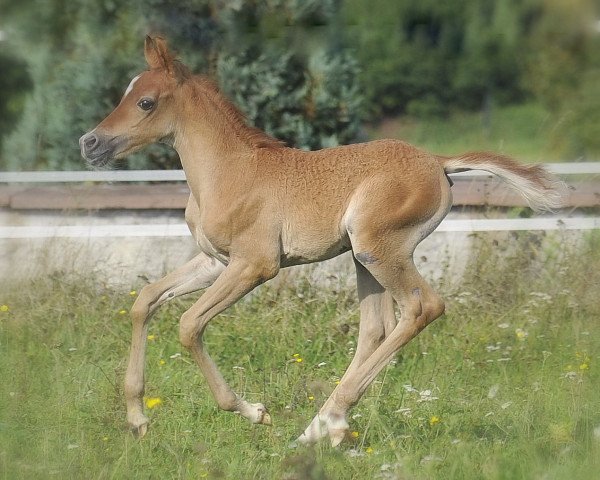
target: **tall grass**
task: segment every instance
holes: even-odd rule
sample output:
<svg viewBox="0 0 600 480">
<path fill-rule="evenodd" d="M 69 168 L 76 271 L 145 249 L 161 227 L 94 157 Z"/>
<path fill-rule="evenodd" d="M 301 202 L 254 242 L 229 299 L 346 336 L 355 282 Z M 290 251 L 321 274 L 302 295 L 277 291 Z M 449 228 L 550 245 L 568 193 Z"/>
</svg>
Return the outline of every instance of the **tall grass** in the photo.
<svg viewBox="0 0 600 480">
<path fill-rule="evenodd" d="M 313 447 L 288 448 L 291 441 L 304 429 L 347 366 L 354 351 L 358 322 L 355 292 L 324 292 L 303 283 L 278 288 L 266 286 L 213 321 L 205 336 L 208 349 L 234 388 L 250 400 L 265 402 L 275 420 L 272 427 L 254 426 L 238 416 L 218 410 L 189 355 L 178 344 L 177 319 L 194 298 L 179 300 L 163 307 L 152 322 L 147 359 L 147 396 L 162 402 L 148 411 L 152 425 L 147 437 L 136 441 L 127 430 L 121 385 L 128 352 L 130 325 L 127 313 L 136 296 L 133 292 L 105 290 L 92 280 L 74 280 L 61 277 L 45 278 L 25 285 L 3 286 L 0 304 L 0 338 L 0 477 L 8 479 L 138 479 L 157 478 L 300 479 L 470 479 L 590 479 L 600 471 L 600 352 L 598 288 L 600 281 L 600 239 L 594 235 L 572 250 L 540 241 L 540 235 L 521 234 L 495 245 L 485 236 L 461 283 L 453 284 L 448 277 L 439 286 L 448 301 L 448 311 L 397 355 L 350 414 L 354 436 L 336 450 L 324 443 Z"/>
</svg>

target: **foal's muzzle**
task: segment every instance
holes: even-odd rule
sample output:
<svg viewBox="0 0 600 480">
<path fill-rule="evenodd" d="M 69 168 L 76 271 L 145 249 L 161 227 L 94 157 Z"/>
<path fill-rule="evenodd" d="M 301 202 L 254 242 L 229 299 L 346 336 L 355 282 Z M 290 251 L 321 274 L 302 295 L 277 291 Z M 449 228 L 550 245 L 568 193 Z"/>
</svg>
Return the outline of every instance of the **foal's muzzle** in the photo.
<svg viewBox="0 0 600 480">
<path fill-rule="evenodd" d="M 125 142 L 124 137 L 109 137 L 93 131 L 84 135 L 79 139 L 79 143 L 82 157 L 88 161 L 91 165 L 98 166 L 103 166 L 116 156 Z"/>
</svg>

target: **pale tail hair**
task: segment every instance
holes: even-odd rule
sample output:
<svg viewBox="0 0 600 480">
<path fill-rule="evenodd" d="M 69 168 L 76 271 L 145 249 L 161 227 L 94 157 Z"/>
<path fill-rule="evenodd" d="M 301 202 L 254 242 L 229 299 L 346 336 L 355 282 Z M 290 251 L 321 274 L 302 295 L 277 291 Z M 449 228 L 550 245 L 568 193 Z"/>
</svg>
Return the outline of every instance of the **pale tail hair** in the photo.
<svg viewBox="0 0 600 480">
<path fill-rule="evenodd" d="M 483 170 L 496 175 L 511 185 L 521 193 L 527 201 L 531 208 L 537 211 L 554 211 L 564 206 L 564 200 L 568 193 L 567 185 L 539 165 L 523 165 L 506 156 L 487 152 L 473 152 L 454 157 L 437 156 L 446 173 L 455 173 L 470 170 Z"/>
</svg>

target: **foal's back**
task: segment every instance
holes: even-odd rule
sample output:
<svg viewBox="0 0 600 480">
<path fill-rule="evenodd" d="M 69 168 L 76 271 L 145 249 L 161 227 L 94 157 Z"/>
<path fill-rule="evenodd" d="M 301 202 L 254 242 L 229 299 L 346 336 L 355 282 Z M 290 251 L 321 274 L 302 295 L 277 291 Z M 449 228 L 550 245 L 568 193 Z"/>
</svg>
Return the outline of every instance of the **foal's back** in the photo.
<svg viewBox="0 0 600 480">
<path fill-rule="evenodd" d="M 362 184 L 377 178 L 386 178 L 407 189 L 413 190 L 435 180 L 443 173 L 443 169 L 434 156 L 405 142 L 386 139 L 307 152 L 302 150 L 286 148 L 278 149 L 262 149 L 257 156 L 257 173 L 264 180 L 269 179 L 274 187 L 283 189 L 289 205 L 298 203 L 315 208 L 330 207 L 345 208 L 355 190 Z"/>
</svg>

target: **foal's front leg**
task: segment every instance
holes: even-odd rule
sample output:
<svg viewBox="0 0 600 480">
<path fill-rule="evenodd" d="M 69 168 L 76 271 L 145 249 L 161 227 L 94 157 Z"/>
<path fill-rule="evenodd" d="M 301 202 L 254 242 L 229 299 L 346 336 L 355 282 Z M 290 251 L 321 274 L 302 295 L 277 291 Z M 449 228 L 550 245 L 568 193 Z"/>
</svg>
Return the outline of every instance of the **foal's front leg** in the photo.
<svg viewBox="0 0 600 480">
<path fill-rule="evenodd" d="M 180 341 L 189 350 L 200 368 L 219 407 L 224 410 L 238 412 L 253 423 L 271 425 L 271 417 L 262 403 L 251 404 L 237 395 L 229 386 L 204 348 L 202 339 L 203 333 L 209 321 L 221 312 L 233 304 L 257 286 L 276 275 L 279 268 L 278 258 L 273 260 L 249 261 L 235 257 L 214 283 L 194 305 L 182 316 L 180 326 Z"/>
<path fill-rule="evenodd" d="M 212 284 L 225 268 L 221 263 L 203 253 L 201 253 L 173 272 L 167 275 L 160 280 L 144 287 L 141 291 L 131 310 L 131 314 L 133 327 L 130 357 L 125 379 L 125 393 L 127 405 L 127 416 L 128 422 L 134 433 L 142 437 L 147 431 L 148 419 L 143 413 L 144 375 L 144 365 L 146 342 L 150 318 L 160 305 L 173 298 L 205 288 Z"/>
</svg>

